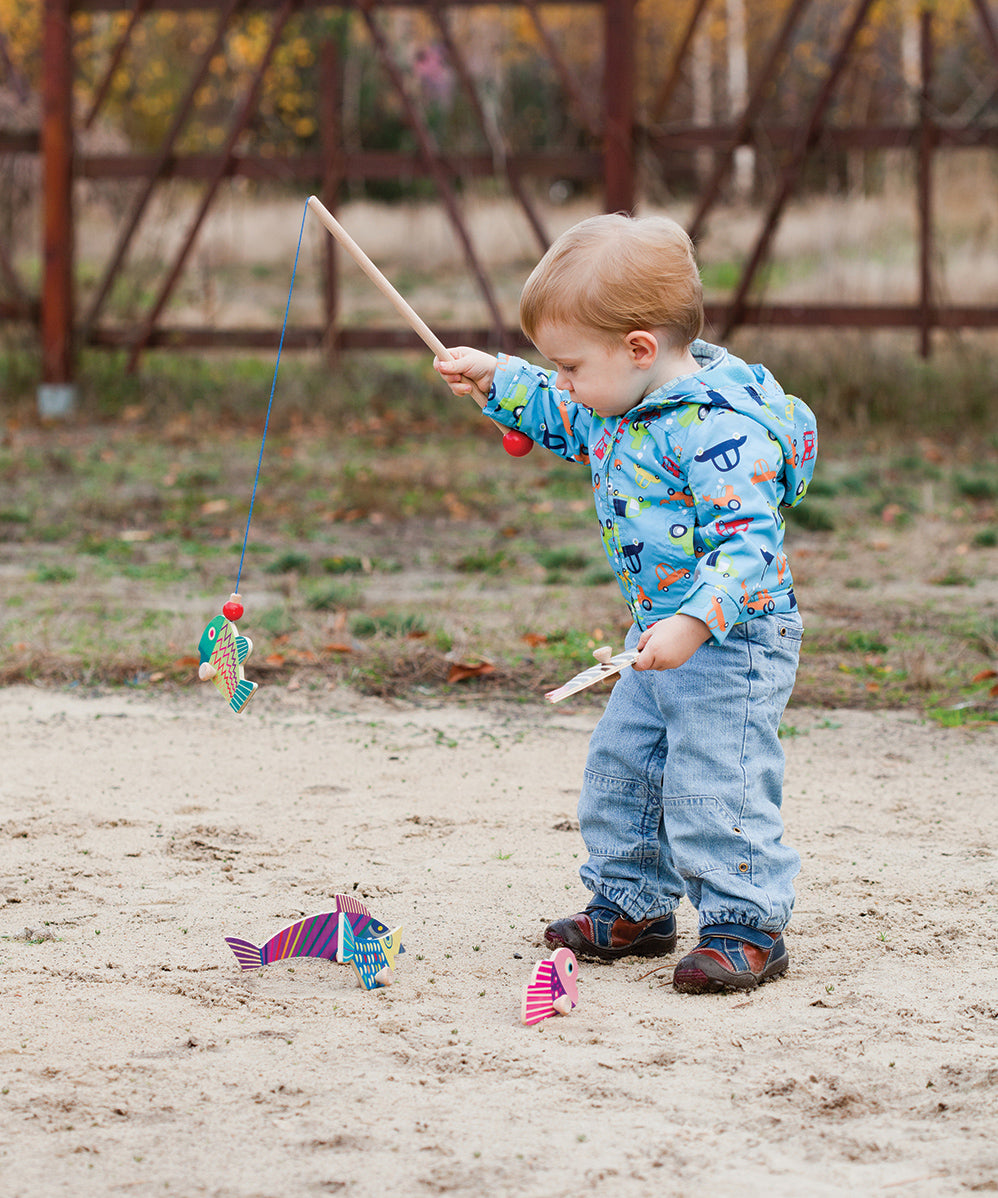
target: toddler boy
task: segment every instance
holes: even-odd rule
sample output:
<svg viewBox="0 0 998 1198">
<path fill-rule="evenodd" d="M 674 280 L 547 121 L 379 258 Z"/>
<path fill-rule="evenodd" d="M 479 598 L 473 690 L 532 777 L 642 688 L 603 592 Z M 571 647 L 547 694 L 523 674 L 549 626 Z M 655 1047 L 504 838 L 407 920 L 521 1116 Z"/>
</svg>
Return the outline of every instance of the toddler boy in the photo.
<svg viewBox="0 0 998 1198">
<path fill-rule="evenodd" d="M 802 629 L 784 545 L 782 506 L 800 502 L 813 472 L 816 450 L 815 418 L 803 401 L 785 394 L 770 373 L 700 339 L 703 322 L 702 289 L 691 242 L 680 226 L 668 218 L 609 215 L 587 219 L 560 236 L 537 265 L 520 296 L 522 329 L 556 371 L 542 370 L 518 358 L 461 347 L 433 364 L 457 395 L 477 387 L 489 396 L 484 412 L 571 461 L 589 464 L 603 545 L 634 619 L 625 646 L 639 650 L 636 662 L 618 679 L 590 742 L 579 805 L 580 828 L 589 856 L 579 875 L 593 896 L 584 911 L 549 925 L 546 942 L 596 960 L 669 955 L 677 944 L 675 910 L 685 892 L 699 915 L 699 942 L 674 966 L 673 985 L 690 993 L 752 988 L 785 972 L 789 959 L 782 934 L 791 916 L 799 857 L 784 841 L 781 812 L 784 757 L 777 730 L 795 679 Z"/>
</svg>

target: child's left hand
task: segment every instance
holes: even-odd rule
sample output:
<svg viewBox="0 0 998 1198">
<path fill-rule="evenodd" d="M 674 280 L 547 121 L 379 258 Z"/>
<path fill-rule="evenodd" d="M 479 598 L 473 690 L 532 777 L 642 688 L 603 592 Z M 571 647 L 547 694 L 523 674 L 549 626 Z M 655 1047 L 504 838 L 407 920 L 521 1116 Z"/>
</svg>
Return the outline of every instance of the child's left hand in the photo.
<svg viewBox="0 0 998 1198">
<path fill-rule="evenodd" d="M 704 622 L 695 617 L 678 613 L 658 621 L 642 633 L 636 646 L 639 654 L 633 665 L 634 670 L 655 669 L 674 669 L 684 664 L 712 634 Z"/>
</svg>

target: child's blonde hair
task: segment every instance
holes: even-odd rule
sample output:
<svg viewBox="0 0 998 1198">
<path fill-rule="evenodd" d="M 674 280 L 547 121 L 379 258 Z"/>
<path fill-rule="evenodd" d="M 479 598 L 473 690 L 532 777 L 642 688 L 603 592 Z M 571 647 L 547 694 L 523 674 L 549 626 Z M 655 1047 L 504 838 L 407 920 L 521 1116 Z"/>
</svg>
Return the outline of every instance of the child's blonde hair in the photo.
<svg viewBox="0 0 998 1198">
<path fill-rule="evenodd" d="M 704 320 L 702 286 L 690 238 L 679 224 L 666 216 L 631 217 L 621 214 L 590 217 L 567 230 L 552 244 L 529 276 L 520 298 L 520 322 L 525 333 L 533 341 L 540 325 L 549 322 L 584 327 L 613 338 L 636 329 L 664 329 L 676 348 L 685 348 L 701 334 Z"/>
</svg>

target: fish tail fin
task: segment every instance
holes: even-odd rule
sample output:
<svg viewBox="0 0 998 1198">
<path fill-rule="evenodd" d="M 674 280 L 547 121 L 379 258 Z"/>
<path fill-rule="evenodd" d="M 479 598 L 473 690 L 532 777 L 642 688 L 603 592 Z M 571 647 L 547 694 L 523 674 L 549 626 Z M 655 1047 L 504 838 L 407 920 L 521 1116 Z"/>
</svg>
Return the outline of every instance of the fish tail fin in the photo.
<svg viewBox="0 0 998 1198">
<path fill-rule="evenodd" d="M 261 948 L 243 939 L 226 937 L 226 942 L 230 947 L 243 970 L 249 970 L 261 967 L 263 963 L 263 953 Z"/>
<path fill-rule="evenodd" d="M 552 998 L 552 982 L 554 973 L 551 961 L 547 960 L 536 964 L 532 978 L 524 987 L 521 1006 L 521 1022 L 528 1026 L 546 1019 L 556 1013 Z"/>
<path fill-rule="evenodd" d="M 252 697 L 258 688 L 258 684 L 245 679 L 240 679 L 236 686 L 235 690 L 230 701 L 230 706 L 236 714 L 240 714 Z"/>
</svg>

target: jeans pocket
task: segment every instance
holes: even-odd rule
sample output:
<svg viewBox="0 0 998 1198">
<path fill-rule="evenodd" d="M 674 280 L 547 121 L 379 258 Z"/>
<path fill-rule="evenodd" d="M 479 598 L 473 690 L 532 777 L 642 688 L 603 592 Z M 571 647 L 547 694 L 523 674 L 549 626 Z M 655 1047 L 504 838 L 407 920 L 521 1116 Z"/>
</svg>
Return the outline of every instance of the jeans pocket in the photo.
<svg viewBox="0 0 998 1198">
<path fill-rule="evenodd" d="M 797 611 L 773 616 L 772 619 L 776 637 L 778 642 L 794 644 L 799 647 L 803 637 L 804 628 L 801 616 Z"/>
<path fill-rule="evenodd" d="M 664 803 L 664 817 L 675 866 L 683 879 L 700 878 L 718 871 L 747 875 L 751 870 L 750 847 L 737 818 L 716 796 L 688 795 L 667 798 Z"/>
</svg>

